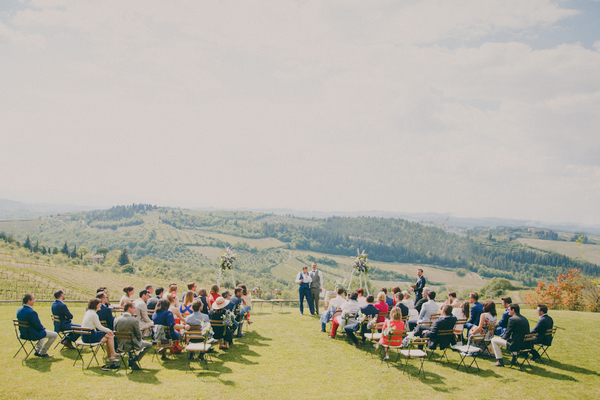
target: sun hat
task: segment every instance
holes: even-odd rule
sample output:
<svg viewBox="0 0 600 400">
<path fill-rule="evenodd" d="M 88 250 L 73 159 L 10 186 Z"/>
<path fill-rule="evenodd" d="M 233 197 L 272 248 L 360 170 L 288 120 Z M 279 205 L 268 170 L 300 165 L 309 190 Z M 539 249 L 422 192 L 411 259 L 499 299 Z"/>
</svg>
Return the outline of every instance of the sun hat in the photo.
<svg viewBox="0 0 600 400">
<path fill-rule="evenodd" d="M 215 301 L 212 306 L 212 309 L 216 310 L 221 309 L 228 305 L 230 302 L 229 300 L 222 298 L 224 297 L 219 296 Z"/>
</svg>

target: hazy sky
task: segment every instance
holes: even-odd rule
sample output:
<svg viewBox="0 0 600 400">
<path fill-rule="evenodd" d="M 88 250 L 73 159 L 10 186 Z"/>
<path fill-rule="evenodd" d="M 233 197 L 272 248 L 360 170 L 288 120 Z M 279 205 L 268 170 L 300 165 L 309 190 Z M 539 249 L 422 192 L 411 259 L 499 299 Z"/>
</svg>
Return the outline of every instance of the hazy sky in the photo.
<svg viewBox="0 0 600 400">
<path fill-rule="evenodd" d="M 600 1 L 372 1 L 166 1 L 0 0 L 0 199 L 102 206 L 140 202 L 183 207 L 216 207 L 287 208 L 328 211 L 382 210 L 412 212 L 451 212 L 459 216 L 489 216 L 600 224 Z"/>
</svg>

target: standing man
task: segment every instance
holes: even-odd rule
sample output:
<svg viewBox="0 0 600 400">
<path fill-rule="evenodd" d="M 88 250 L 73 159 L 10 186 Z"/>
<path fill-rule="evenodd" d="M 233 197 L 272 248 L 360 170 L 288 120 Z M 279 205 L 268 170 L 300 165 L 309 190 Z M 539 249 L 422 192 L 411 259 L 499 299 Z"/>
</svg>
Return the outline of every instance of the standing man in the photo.
<svg viewBox="0 0 600 400">
<path fill-rule="evenodd" d="M 142 340 L 142 335 L 138 320 L 133 316 L 135 313 L 135 305 L 131 302 L 124 302 L 124 313 L 119 317 L 115 319 L 115 331 L 120 332 L 129 332 L 133 334 L 132 340 L 118 338 L 118 348 L 122 351 L 129 353 L 129 367 L 133 370 L 138 370 L 140 369 L 137 363 L 142 359 L 145 354 L 151 347 L 152 343 Z M 139 351 L 137 355 L 134 352 Z"/>
<path fill-rule="evenodd" d="M 35 351 L 34 355 L 38 357 L 51 357 L 53 356 L 46 353 L 58 336 L 56 332 L 46 330 L 40 321 L 37 312 L 32 309 L 35 302 L 35 297 L 31 294 L 25 294 L 22 301 L 23 305 L 17 312 L 17 320 L 27 322 L 29 326 L 28 328 L 20 327 L 19 328 L 21 338 L 27 340 L 38 341 L 35 347 Z"/>
<path fill-rule="evenodd" d="M 503 336 L 499 337 L 493 337 L 491 342 L 497 362 L 492 366 L 500 367 L 504 367 L 501 349 L 500 346 L 505 347 L 510 351 L 512 356 L 511 365 L 516 365 L 518 351 L 522 349 L 524 337 L 530 331 L 528 319 L 520 315 L 520 305 L 513 303 L 509 305 L 509 314 L 510 316 L 507 329 Z"/>
<path fill-rule="evenodd" d="M 54 328 L 56 332 L 70 331 L 74 327 L 80 327 L 80 325 L 74 324 L 71 322 L 73 317 L 64 301 L 66 297 L 64 291 L 59 290 L 54 293 L 55 300 L 52 304 L 51 309 L 53 315 L 59 318 L 59 321 L 54 321 Z M 61 344 L 70 349 L 74 349 L 75 348 L 72 343 L 78 339 L 79 335 L 70 332 L 61 340 Z"/>
<path fill-rule="evenodd" d="M 320 291 L 322 286 L 323 278 L 321 270 L 317 270 L 317 263 L 312 263 L 312 270 L 309 274 L 312 280 L 310 284 L 310 291 L 311 299 L 313 303 L 313 308 L 316 313 L 319 314 L 319 309 Z"/>
<path fill-rule="evenodd" d="M 308 272 L 308 267 L 304 266 L 302 271 L 298 275 L 295 282 L 299 284 L 300 311 L 303 316 L 303 301 L 305 297 L 307 300 L 311 314 L 314 315 L 314 311 L 313 304 L 311 299 L 310 284 L 312 280 Z"/>
<path fill-rule="evenodd" d="M 137 311 L 136 318 L 139 323 L 139 327 L 144 337 L 150 336 L 150 328 L 154 325 L 153 321 L 149 318 L 148 314 L 147 305 L 146 303 L 151 295 L 145 288 L 144 290 L 140 291 L 138 299 L 134 301 L 134 306 Z"/>
<path fill-rule="evenodd" d="M 419 268 L 417 271 L 418 278 L 416 284 L 409 290 L 414 291 L 415 295 L 415 301 L 414 299 L 415 305 L 422 297 L 422 293 L 426 283 L 425 277 L 424 279 L 423 274 L 423 270 Z"/>
</svg>

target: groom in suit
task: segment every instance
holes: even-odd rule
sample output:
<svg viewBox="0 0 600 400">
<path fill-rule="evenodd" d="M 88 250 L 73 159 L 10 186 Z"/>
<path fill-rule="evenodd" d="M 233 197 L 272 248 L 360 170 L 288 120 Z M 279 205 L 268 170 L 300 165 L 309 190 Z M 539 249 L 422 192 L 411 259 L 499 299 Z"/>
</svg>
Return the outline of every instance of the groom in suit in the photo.
<svg viewBox="0 0 600 400">
<path fill-rule="evenodd" d="M 55 300 L 52 304 L 51 309 L 53 315 L 58 317 L 60 321 L 54 321 L 54 328 L 55 332 L 71 331 L 73 327 L 80 327 L 80 325 L 74 324 L 71 322 L 73 317 L 64 301 L 66 297 L 64 291 L 59 290 L 54 293 Z M 61 344 L 70 349 L 74 349 L 75 348 L 72 343 L 78 339 L 79 335 L 70 332 L 61 340 Z"/>
</svg>

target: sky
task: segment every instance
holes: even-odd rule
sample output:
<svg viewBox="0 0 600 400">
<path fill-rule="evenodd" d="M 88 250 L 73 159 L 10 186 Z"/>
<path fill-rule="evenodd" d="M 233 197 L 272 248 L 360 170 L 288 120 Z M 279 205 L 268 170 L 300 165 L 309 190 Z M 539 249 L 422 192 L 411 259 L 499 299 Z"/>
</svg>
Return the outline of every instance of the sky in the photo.
<svg viewBox="0 0 600 400">
<path fill-rule="evenodd" d="M 0 198 L 33 203 L 63 203 L 104 207 L 135 202 L 177 207 L 270 208 L 328 211 L 448 212 L 461 217 L 499 217 L 588 224 L 600 224 L 600 1 L 488 1 L 311 1 L 159 1 L 1 0 L 0 11 Z"/>
</svg>

